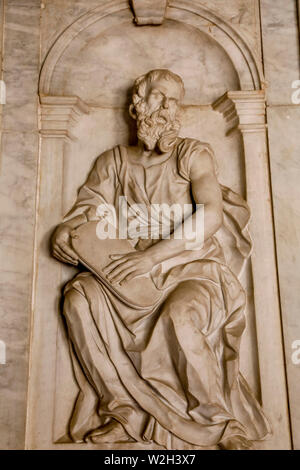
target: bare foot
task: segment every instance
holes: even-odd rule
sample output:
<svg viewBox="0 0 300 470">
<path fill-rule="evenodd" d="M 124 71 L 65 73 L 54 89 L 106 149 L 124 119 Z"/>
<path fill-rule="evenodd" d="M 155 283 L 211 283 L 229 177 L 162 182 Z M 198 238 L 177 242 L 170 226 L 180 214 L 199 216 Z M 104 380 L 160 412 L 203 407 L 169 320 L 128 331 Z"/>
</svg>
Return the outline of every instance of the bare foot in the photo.
<svg viewBox="0 0 300 470">
<path fill-rule="evenodd" d="M 95 444 L 102 443 L 132 442 L 134 441 L 126 432 L 121 424 L 115 420 L 113 420 L 100 428 L 96 429 L 87 435 L 85 439 L 86 441 L 90 441 Z"/>
<path fill-rule="evenodd" d="M 229 438 L 223 441 L 219 444 L 220 449 L 223 450 L 254 450 L 254 447 L 252 442 L 243 437 L 239 436 L 234 436 L 236 437 Z"/>
</svg>

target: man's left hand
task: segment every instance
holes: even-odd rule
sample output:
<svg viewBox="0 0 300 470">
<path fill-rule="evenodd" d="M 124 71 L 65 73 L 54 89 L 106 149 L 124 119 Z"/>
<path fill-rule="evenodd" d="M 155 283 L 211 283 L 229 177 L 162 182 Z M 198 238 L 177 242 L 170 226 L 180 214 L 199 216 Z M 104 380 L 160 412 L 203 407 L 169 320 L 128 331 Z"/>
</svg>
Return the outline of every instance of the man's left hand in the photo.
<svg viewBox="0 0 300 470">
<path fill-rule="evenodd" d="M 104 275 L 105 273 L 107 279 L 113 284 L 117 283 L 121 284 L 126 281 L 128 281 L 138 276 L 145 274 L 150 273 L 155 264 L 150 254 L 146 251 L 134 252 L 123 255 L 117 254 L 109 256 L 113 261 L 103 269 Z"/>
</svg>

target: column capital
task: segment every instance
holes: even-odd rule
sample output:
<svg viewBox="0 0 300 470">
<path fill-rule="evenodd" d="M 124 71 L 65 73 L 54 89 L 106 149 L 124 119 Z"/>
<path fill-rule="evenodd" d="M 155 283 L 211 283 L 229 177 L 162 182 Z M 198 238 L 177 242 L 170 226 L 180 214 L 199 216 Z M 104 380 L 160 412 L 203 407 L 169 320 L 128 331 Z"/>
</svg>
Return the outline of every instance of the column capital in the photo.
<svg viewBox="0 0 300 470">
<path fill-rule="evenodd" d="M 254 132 L 265 131 L 266 127 L 266 121 L 265 117 L 266 113 L 265 96 L 264 90 L 258 90 L 254 91 L 231 91 L 227 92 L 213 103 L 213 109 L 223 114 L 224 117 L 227 123 L 227 135 L 236 129 L 238 129 L 242 132 Z"/>
<path fill-rule="evenodd" d="M 135 16 L 135 20 L 136 24 L 141 26 L 146 25 L 161 25 L 165 19 L 166 7 L 167 9 L 168 0 L 131 0 L 133 11 Z"/>
<path fill-rule="evenodd" d="M 61 138 L 65 140 L 77 140 L 71 132 L 72 127 L 76 125 L 82 115 L 89 113 L 89 106 L 76 96 L 40 96 L 41 112 L 41 127 L 40 134 L 46 138 Z"/>
</svg>

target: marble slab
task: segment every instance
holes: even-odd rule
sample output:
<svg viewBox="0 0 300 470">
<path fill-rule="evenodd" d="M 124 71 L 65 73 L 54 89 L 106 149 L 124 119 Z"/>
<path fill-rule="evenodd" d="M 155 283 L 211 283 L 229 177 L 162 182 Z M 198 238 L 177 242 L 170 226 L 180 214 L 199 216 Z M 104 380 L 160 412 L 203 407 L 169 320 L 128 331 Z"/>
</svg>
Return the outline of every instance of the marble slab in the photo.
<svg viewBox="0 0 300 470">
<path fill-rule="evenodd" d="M 294 0 L 284 0 L 284 6 L 282 0 L 261 0 L 262 33 L 264 62 L 265 76 L 267 87 L 267 99 L 269 105 L 273 105 L 292 104 L 292 95 L 293 91 L 292 86 L 293 81 L 300 79 L 299 72 L 300 59 L 297 5 Z"/>
<path fill-rule="evenodd" d="M 0 365 L 0 449 L 19 449 L 24 448 L 28 370 L 29 340 L 29 328 L 31 312 L 33 272 L 32 273 L 33 258 L 37 165 L 38 135 L 33 133 L 16 133 L 10 132 L 2 135 L 2 145 L 0 185 L 1 224 L 0 235 L 1 239 L 0 258 L 1 271 L 0 292 L 1 303 L 0 310 L 0 339 L 6 343 L 6 365 Z"/>
<path fill-rule="evenodd" d="M 58 69 L 55 93 L 78 95 L 92 105 L 90 114 L 83 117 L 75 131 L 78 141 L 67 148 L 63 159 L 55 161 L 52 144 L 48 140 L 46 158 L 40 163 L 38 124 L 38 80 L 41 63 L 60 34 L 78 18 L 109 1 L 89 0 L 5 0 L 5 18 L 0 18 L 4 30 L 3 51 L 3 75 L 7 88 L 7 103 L 2 110 L 0 170 L 0 206 L 1 228 L 0 264 L 2 273 L 0 283 L 0 339 L 7 344 L 7 363 L 0 366 L 0 449 L 22 449 L 25 445 L 30 326 L 34 296 L 33 287 L 37 270 L 43 272 L 38 307 L 42 314 L 37 324 L 41 344 L 51 336 L 52 342 L 42 354 L 56 353 L 56 325 L 48 314 L 56 315 L 59 286 L 56 279 L 64 279 L 60 272 L 48 277 L 53 263 L 48 250 L 48 236 L 59 216 L 69 208 L 94 159 L 103 151 L 117 143 L 126 143 L 129 139 L 126 96 L 134 78 L 154 67 L 167 67 L 183 76 L 187 89 L 182 135 L 209 141 L 215 150 L 222 182 L 245 194 L 244 166 L 241 156 L 241 141 L 230 135 L 225 141 L 225 128 L 221 116 L 211 110 L 209 104 L 226 91 L 239 89 L 239 83 L 229 58 L 222 48 L 192 26 L 175 25 L 170 19 L 154 31 L 151 27 L 137 28 L 133 23 L 133 16 L 128 8 L 94 36 L 97 24 L 76 43 L 69 60 L 66 53 L 64 66 Z M 258 62 L 263 55 L 268 94 L 268 117 L 270 158 L 279 280 L 293 439 L 295 448 L 300 450 L 300 365 L 293 362 L 293 342 L 300 340 L 299 304 L 300 262 L 299 214 L 300 198 L 299 186 L 300 172 L 299 106 L 291 106 L 292 82 L 300 79 L 299 32 L 295 0 L 195 0 L 198 4 L 210 10 L 229 23 L 245 38 Z M 256 335 L 253 300 L 250 294 L 248 331 L 243 339 L 241 367 L 259 399 L 258 360 L 251 338 Z M 36 404 L 35 415 L 50 424 L 42 440 L 45 448 L 51 440 L 53 412 L 49 403 L 54 399 L 55 371 L 51 370 L 53 381 L 47 400 Z M 44 193 L 40 209 L 48 215 L 36 239 L 37 187 L 40 175 Z M 48 192 L 56 191 L 63 172 L 67 190 L 53 199 L 54 209 L 47 202 Z M 38 264 L 34 264 L 34 243 L 40 239 L 43 253 Z M 38 356 L 36 371 L 46 374 L 44 356 Z M 252 289 L 251 275 L 247 271 L 243 280 L 248 290 Z M 28 440 L 37 430 L 28 427 Z M 41 390 L 48 392 L 43 374 Z M 123 25 L 116 28 L 118 17 Z M 59 417 L 61 405 L 55 410 Z M 47 293 L 49 280 L 53 284 Z M 245 357 L 250 349 L 252 357 Z M 68 444 L 56 447 L 66 449 Z"/>
<path fill-rule="evenodd" d="M 0 235 L 1 239 L 0 254 L 1 277 L 0 282 L 0 339 L 6 343 L 6 365 L 0 365 L 0 449 L 23 449 L 25 444 L 25 430 L 27 399 L 30 322 L 31 318 L 32 303 L 33 266 L 36 196 L 39 149 L 38 120 L 38 99 L 37 95 L 39 68 L 39 30 L 40 2 L 36 0 L 6 0 L 4 7 L 5 17 L 3 23 L 4 32 L 3 49 L 3 76 L 6 86 L 6 104 L 2 106 L 0 186 L 0 214 L 1 222 Z"/>
<path fill-rule="evenodd" d="M 269 141 L 271 157 L 270 162 L 273 193 L 275 228 L 277 251 L 279 280 L 282 314 L 286 359 L 290 410 L 294 448 L 300 450 L 300 406 L 299 402 L 300 392 L 300 363 L 296 364 L 293 358 L 293 343 L 300 340 L 300 322 L 299 318 L 300 296 L 299 286 L 300 282 L 300 207 L 300 163 L 299 159 L 300 151 L 299 126 L 300 120 L 300 106 L 291 107 L 269 108 L 268 114 Z"/>
</svg>

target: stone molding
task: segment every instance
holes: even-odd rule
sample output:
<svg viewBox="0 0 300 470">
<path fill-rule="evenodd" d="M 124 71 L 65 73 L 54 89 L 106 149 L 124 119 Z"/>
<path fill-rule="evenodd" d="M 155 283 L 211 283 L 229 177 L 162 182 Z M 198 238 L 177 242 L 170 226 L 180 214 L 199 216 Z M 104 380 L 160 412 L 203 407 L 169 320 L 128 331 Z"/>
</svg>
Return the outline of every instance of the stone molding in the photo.
<svg viewBox="0 0 300 470">
<path fill-rule="evenodd" d="M 83 114 L 89 114 L 89 107 L 79 98 L 75 96 L 42 96 L 40 100 L 41 102 L 41 125 L 40 134 L 45 138 L 61 138 L 67 140 L 76 140 L 76 137 L 72 134 L 71 130 L 77 123 Z"/>
<path fill-rule="evenodd" d="M 289 428 L 283 348 L 281 333 L 281 321 L 277 278 L 270 184 L 266 116 L 265 93 L 263 89 L 255 91 L 228 91 L 213 104 L 213 109 L 222 113 L 227 124 L 227 136 L 236 130 L 241 133 L 243 146 L 246 186 L 246 198 L 251 210 L 250 232 L 252 236 L 254 247 L 251 259 L 258 351 L 262 402 L 267 415 L 271 417 L 273 426 L 280 422 L 284 431 L 285 449 L 290 447 Z M 281 448 L 283 437 L 273 428 L 272 448 Z M 268 340 L 266 336 L 266 324 L 272 340 Z M 273 393 L 274 386 L 278 392 L 275 396 Z M 284 422 L 281 421 L 284 416 Z"/>
<path fill-rule="evenodd" d="M 167 9 L 168 0 L 131 0 L 132 7 L 134 12 L 136 24 L 141 26 L 146 25 L 161 25 L 165 18 L 166 9 Z"/>
<path fill-rule="evenodd" d="M 238 129 L 243 133 L 248 132 L 252 132 L 265 131 L 266 127 L 266 113 L 265 94 L 264 90 L 259 90 L 255 91 L 229 91 L 212 104 L 213 109 L 223 114 L 227 124 L 227 135 L 228 135 L 235 130 Z"/>
</svg>

